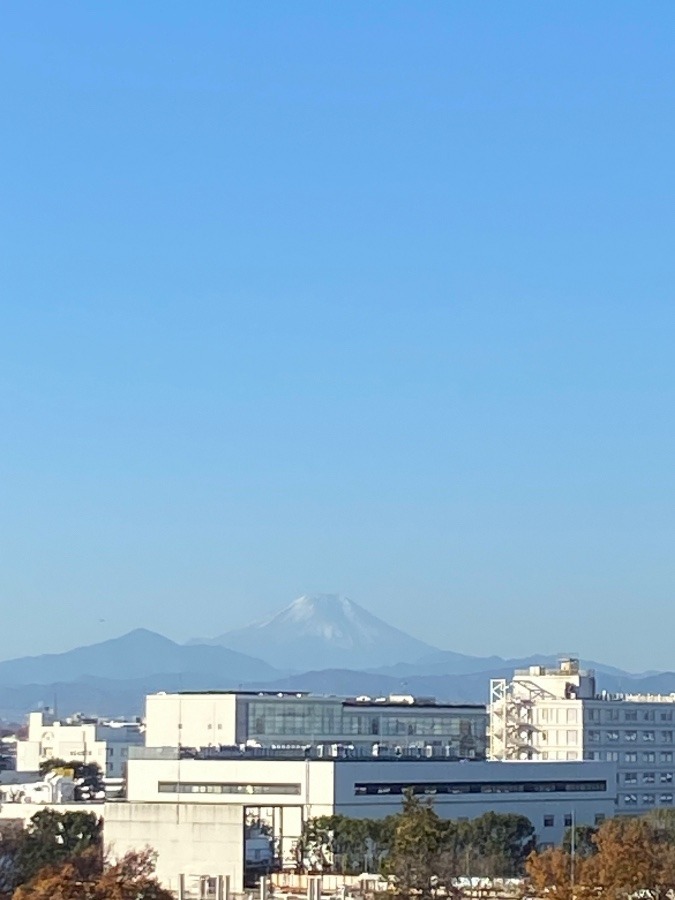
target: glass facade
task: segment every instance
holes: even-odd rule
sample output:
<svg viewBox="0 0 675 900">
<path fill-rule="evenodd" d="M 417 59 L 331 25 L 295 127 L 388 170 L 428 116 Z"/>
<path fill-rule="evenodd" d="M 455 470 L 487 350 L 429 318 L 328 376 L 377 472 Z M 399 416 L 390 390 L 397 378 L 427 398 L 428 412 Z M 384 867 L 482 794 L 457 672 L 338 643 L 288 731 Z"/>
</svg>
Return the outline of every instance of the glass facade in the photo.
<svg viewBox="0 0 675 900">
<path fill-rule="evenodd" d="M 480 707 L 401 704 L 365 704 L 313 698 L 279 697 L 261 697 L 248 700 L 246 738 L 267 744 L 272 740 L 283 744 L 304 743 L 341 743 L 371 748 L 375 743 L 405 750 L 430 747 L 442 749 L 447 756 L 458 758 L 485 758 L 487 713 Z"/>
</svg>

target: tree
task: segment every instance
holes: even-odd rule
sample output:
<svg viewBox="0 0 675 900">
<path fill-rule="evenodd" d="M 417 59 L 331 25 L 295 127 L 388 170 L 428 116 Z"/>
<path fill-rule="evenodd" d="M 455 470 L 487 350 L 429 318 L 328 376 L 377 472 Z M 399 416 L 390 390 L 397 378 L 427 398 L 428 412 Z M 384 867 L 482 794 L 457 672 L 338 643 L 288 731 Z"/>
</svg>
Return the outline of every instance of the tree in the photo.
<svg viewBox="0 0 675 900">
<path fill-rule="evenodd" d="M 42 868 L 58 865 L 88 850 L 92 854 L 96 853 L 101 854 L 101 838 L 102 824 L 95 814 L 82 811 L 60 813 L 53 809 L 44 809 L 35 814 L 20 839 L 16 858 L 17 878 L 18 883 L 28 882 Z"/>
<path fill-rule="evenodd" d="M 14 893 L 14 900 L 174 900 L 174 895 L 164 889 L 154 877 L 155 855 L 147 850 L 140 853 L 130 853 L 114 864 L 97 873 L 83 872 L 77 860 L 67 861 L 58 866 L 52 866 L 42 870 L 28 884 L 21 887 Z"/>
<path fill-rule="evenodd" d="M 574 828 L 574 850 L 575 860 L 586 858 L 594 854 L 597 850 L 595 839 L 597 832 L 597 828 L 590 825 L 576 825 Z M 562 846 L 565 851 L 571 854 L 572 848 L 572 828 L 568 828 L 565 833 Z"/>
<path fill-rule="evenodd" d="M 570 853 L 560 848 L 549 848 L 542 851 L 533 851 L 527 859 L 525 865 L 526 874 L 531 886 L 530 891 L 536 898 L 545 896 L 551 900 L 571 900 L 575 895 L 572 871 L 572 858 Z"/>
<path fill-rule="evenodd" d="M 535 846 L 535 829 L 528 818 L 518 814 L 488 812 L 465 824 L 463 831 L 465 841 L 469 840 L 473 863 L 473 873 L 487 877 L 514 877 L 522 874 L 526 860 Z"/>
<path fill-rule="evenodd" d="M 451 880 L 454 875 L 452 856 L 447 853 L 446 836 L 447 829 L 433 809 L 431 801 L 422 801 L 409 789 L 403 800 L 403 811 L 394 818 L 393 837 L 389 854 L 383 864 L 385 873 L 395 878 L 397 892 L 406 896 L 414 895 L 423 898 L 433 897 L 438 887 L 443 885 L 449 892 Z"/>
</svg>

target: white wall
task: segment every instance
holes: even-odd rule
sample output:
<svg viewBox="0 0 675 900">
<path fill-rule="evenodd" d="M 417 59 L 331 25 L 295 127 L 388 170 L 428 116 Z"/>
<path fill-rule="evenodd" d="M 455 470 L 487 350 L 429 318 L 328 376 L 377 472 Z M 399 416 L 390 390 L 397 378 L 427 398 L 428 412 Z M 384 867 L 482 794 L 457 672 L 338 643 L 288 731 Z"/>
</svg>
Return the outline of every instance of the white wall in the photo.
<svg viewBox="0 0 675 900">
<path fill-rule="evenodd" d="M 104 815 L 104 841 L 112 857 L 117 859 L 129 851 L 137 851 L 149 847 L 157 852 L 157 877 L 166 888 L 177 891 L 179 875 L 230 875 L 232 890 L 242 890 L 244 845 L 243 810 L 241 805 L 177 803 L 136 803 L 122 802 L 106 804 Z"/>
<path fill-rule="evenodd" d="M 235 694 L 151 694 L 146 697 L 146 723 L 145 744 L 149 747 L 204 747 L 224 745 L 229 746 L 236 744 L 236 717 L 237 699 Z"/>
</svg>

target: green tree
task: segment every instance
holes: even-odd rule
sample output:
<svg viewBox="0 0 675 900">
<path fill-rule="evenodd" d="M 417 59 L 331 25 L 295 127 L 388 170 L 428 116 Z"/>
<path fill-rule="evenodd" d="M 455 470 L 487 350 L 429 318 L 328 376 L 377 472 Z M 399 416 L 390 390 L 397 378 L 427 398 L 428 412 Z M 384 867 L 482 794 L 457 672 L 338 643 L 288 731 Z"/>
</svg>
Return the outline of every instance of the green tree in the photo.
<svg viewBox="0 0 675 900">
<path fill-rule="evenodd" d="M 502 813 L 489 812 L 468 822 L 464 831 L 464 840 L 470 841 L 470 846 L 472 865 L 472 874 L 488 877 L 513 877 L 522 874 L 526 859 L 535 847 L 536 843 L 534 826 L 527 817 L 512 813 Z"/>
<path fill-rule="evenodd" d="M 82 854 L 88 849 L 91 853 L 102 853 L 101 822 L 95 814 L 82 811 L 60 813 L 53 809 L 46 809 L 38 812 L 32 817 L 28 826 L 20 839 L 16 859 L 17 883 L 25 883 L 35 876 L 43 868 L 56 865 Z"/>
<path fill-rule="evenodd" d="M 383 865 L 385 873 L 394 877 L 397 893 L 408 897 L 414 895 L 423 898 L 433 897 L 438 887 L 444 885 L 448 890 L 453 874 L 452 867 L 453 859 L 446 851 L 446 827 L 433 809 L 431 801 L 421 800 L 409 789 L 405 795 L 402 812 L 394 817 L 393 836 L 390 851 Z"/>
</svg>

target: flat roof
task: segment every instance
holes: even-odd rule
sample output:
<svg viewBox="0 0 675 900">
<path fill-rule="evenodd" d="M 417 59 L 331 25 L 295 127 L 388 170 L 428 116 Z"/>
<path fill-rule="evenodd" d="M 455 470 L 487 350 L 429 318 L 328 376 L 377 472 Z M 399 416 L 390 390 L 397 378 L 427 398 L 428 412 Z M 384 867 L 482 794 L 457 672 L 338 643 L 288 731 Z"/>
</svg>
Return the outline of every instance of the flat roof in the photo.
<svg viewBox="0 0 675 900">
<path fill-rule="evenodd" d="M 425 708 L 432 709 L 461 709 L 486 710 L 485 704 L 454 702 L 441 702 L 431 698 L 413 698 L 412 701 L 406 700 L 396 700 L 389 698 L 376 698 L 362 699 L 340 695 L 314 694 L 307 691 L 279 691 L 265 690 L 261 691 L 243 690 L 183 690 L 174 692 L 156 692 L 148 696 L 238 696 L 250 698 L 279 699 L 297 699 L 321 701 L 331 701 L 340 703 L 344 706 L 359 708 L 384 708 L 407 709 Z"/>
</svg>

